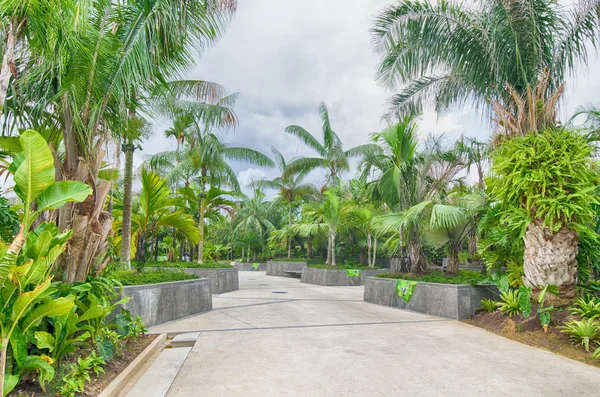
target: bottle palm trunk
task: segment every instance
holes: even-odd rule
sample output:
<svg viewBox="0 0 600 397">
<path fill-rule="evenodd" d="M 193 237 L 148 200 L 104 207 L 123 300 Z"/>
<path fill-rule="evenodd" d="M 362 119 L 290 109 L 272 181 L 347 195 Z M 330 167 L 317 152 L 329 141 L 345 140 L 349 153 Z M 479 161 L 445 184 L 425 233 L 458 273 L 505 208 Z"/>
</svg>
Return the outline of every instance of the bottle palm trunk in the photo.
<svg viewBox="0 0 600 397">
<path fill-rule="evenodd" d="M 523 281 L 525 285 L 535 289 L 548 285 L 554 285 L 558 287 L 563 297 L 570 298 L 574 296 L 577 277 L 577 270 L 578 236 L 575 230 L 563 228 L 553 234 L 539 221 L 533 221 L 528 227 L 524 239 L 525 250 L 524 255 L 524 272 Z"/>
</svg>

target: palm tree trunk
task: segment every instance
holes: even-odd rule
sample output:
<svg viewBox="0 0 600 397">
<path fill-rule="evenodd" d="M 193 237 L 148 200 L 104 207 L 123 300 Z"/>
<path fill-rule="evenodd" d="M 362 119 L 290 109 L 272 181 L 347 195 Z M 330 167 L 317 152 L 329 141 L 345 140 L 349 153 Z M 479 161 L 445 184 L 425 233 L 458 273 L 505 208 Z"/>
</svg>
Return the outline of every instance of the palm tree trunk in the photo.
<svg viewBox="0 0 600 397">
<path fill-rule="evenodd" d="M 203 262 L 204 240 L 204 235 L 205 223 L 204 219 L 205 203 L 205 199 L 201 197 L 201 201 L 199 217 L 199 233 L 200 237 L 198 245 L 198 263 L 202 264 Z"/>
<path fill-rule="evenodd" d="M 313 253 L 313 248 L 311 240 L 307 241 L 307 257 L 308 259 L 312 259 Z"/>
<path fill-rule="evenodd" d="M 371 236 L 369 232 L 367 235 L 367 265 L 370 267 L 372 267 L 371 262 L 371 247 L 372 243 L 371 240 Z"/>
<path fill-rule="evenodd" d="M 449 244 L 449 260 L 447 269 L 447 273 L 451 275 L 458 275 L 459 267 L 458 251 L 457 250 L 452 244 Z"/>
<path fill-rule="evenodd" d="M 5 102 L 10 81 L 12 74 L 12 69 L 16 70 L 14 63 L 14 54 L 16 38 L 15 37 L 15 28 L 12 22 L 9 22 L 6 37 L 5 51 L 4 54 L 0 71 L 0 111 L 2 110 Z"/>
<path fill-rule="evenodd" d="M 377 247 L 377 241 L 378 243 L 377 237 L 374 237 L 373 253 L 372 256 L 372 263 L 371 267 L 374 267 L 376 263 Z"/>
<path fill-rule="evenodd" d="M 130 250 L 131 242 L 132 203 L 133 163 L 134 146 L 128 141 L 122 146 L 125 153 L 124 186 L 123 208 L 122 223 L 122 238 L 120 259 L 122 263 L 126 263 L 128 270 L 130 267 L 130 260 L 131 254 Z"/>
<path fill-rule="evenodd" d="M 139 261 L 144 261 L 145 259 L 145 241 L 146 231 L 143 230 L 138 233 L 137 238 L 137 242 L 136 247 L 137 245 L 136 254 L 136 260 Z"/>
<path fill-rule="evenodd" d="M 424 253 L 419 240 L 416 238 L 411 238 L 408 244 L 408 256 L 410 269 L 409 270 L 413 272 L 424 272 L 427 268 L 424 256 Z"/>
<path fill-rule="evenodd" d="M 331 265 L 332 261 L 332 251 L 331 236 L 331 232 L 330 234 L 329 232 L 328 237 L 327 256 L 326 265 Z"/>
<path fill-rule="evenodd" d="M 290 231 L 291 233 L 292 221 L 292 205 L 291 201 L 288 201 L 288 218 Z M 289 234 L 288 237 L 288 259 L 291 259 L 292 247 L 292 238 Z"/>
<path fill-rule="evenodd" d="M 554 285 L 558 287 L 563 297 L 570 298 L 574 296 L 577 277 L 577 270 L 578 236 L 576 231 L 564 227 L 557 232 L 551 233 L 548 229 L 543 227 L 542 221 L 533 221 L 528 227 L 524 239 L 525 250 L 524 255 L 524 272 L 523 281 L 525 285 L 535 289 L 542 288 L 547 285 Z"/>
<path fill-rule="evenodd" d="M 331 235 L 331 266 L 335 267 L 336 265 L 335 246 L 336 235 L 335 232 L 332 232 Z"/>
</svg>

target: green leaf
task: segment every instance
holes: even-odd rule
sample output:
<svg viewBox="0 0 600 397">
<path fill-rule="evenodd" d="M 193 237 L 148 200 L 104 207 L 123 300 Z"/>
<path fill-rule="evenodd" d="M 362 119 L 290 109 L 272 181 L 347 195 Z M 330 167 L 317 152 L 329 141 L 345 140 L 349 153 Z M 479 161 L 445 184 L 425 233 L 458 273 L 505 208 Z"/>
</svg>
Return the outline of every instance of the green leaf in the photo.
<svg viewBox="0 0 600 397">
<path fill-rule="evenodd" d="M 33 334 L 36 340 L 36 346 L 40 349 L 48 349 L 51 353 L 54 349 L 55 345 L 55 340 L 54 336 L 47 332 L 43 331 L 37 331 Z"/>
<path fill-rule="evenodd" d="M 82 316 L 80 317 L 78 322 L 87 321 L 85 320 L 95 319 L 105 315 L 106 314 L 108 309 L 104 307 L 101 305 L 94 305 L 84 312 Z"/>
<path fill-rule="evenodd" d="M 5 377 L 4 381 L 3 394 L 5 396 L 9 393 L 16 387 L 20 380 L 20 376 L 18 375 L 10 374 L 6 374 Z"/>
<path fill-rule="evenodd" d="M 23 368 L 21 368 L 21 374 L 31 371 L 38 371 L 38 380 L 43 390 L 45 390 L 45 382 L 54 378 L 55 374 L 54 367 L 45 360 L 39 356 L 28 356 L 25 361 Z"/>
<path fill-rule="evenodd" d="M 520 286 L 518 296 L 520 308 L 522 312 L 525 319 L 530 317 L 532 311 L 531 302 L 531 293 L 532 289 L 530 287 Z"/>
<path fill-rule="evenodd" d="M 69 313 L 74 305 L 74 296 L 67 297 L 61 297 L 42 304 L 37 307 L 28 315 L 23 323 L 24 332 L 26 332 L 30 327 L 39 325 L 43 318 L 50 316 L 60 316 Z"/>
<path fill-rule="evenodd" d="M 25 159 L 16 172 L 14 176 L 15 183 L 22 193 L 22 198 L 26 207 L 30 206 L 33 201 L 55 181 L 55 170 L 53 157 L 47 143 L 41 135 L 31 129 L 23 133 L 20 138 L 20 143 L 23 149 L 25 155 Z"/>
<path fill-rule="evenodd" d="M 97 346 L 99 355 L 105 360 L 112 360 L 114 357 L 115 347 L 112 341 L 108 338 L 107 337 L 103 337 L 98 341 Z"/>
<path fill-rule="evenodd" d="M 22 149 L 21 145 L 19 141 L 19 137 L 0 137 L 0 148 L 1 148 L 10 152 L 17 153 L 22 151 Z"/>
<path fill-rule="evenodd" d="M 43 283 L 39 285 L 32 291 L 21 294 L 16 300 L 13 306 L 10 319 L 12 323 L 15 323 L 23 317 L 30 309 L 30 305 L 46 290 L 50 287 L 51 280 L 49 279 Z M 27 330 L 25 328 L 24 332 Z"/>
<path fill-rule="evenodd" d="M 74 181 L 61 181 L 52 184 L 37 198 L 38 212 L 54 209 L 57 209 L 69 202 L 82 202 L 93 192 L 90 186 L 82 182 Z"/>
<path fill-rule="evenodd" d="M 25 362 L 27 355 L 27 343 L 25 333 L 21 332 L 18 328 L 12 334 L 10 338 L 10 343 L 13 357 L 19 368 L 23 366 Z"/>
</svg>

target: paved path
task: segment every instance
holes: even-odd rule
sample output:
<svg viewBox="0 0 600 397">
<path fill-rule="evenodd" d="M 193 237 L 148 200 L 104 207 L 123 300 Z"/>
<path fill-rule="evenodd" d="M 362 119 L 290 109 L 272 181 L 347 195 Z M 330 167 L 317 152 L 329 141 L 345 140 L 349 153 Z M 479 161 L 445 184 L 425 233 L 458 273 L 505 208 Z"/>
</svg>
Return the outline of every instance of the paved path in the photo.
<svg viewBox="0 0 600 397">
<path fill-rule="evenodd" d="M 163 381 L 155 377 L 153 382 L 172 382 L 166 396 L 253 396 L 343 397 L 406 396 L 600 396 L 600 370 L 596 368 L 506 339 L 462 323 L 370 304 L 362 301 L 363 287 L 324 287 L 302 284 L 298 280 L 267 276 L 262 272 L 240 272 L 240 291 L 213 296 L 214 311 L 152 328 L 151 332 L 167 332 L 173 334 L 199 332 L 196 342 L 190 352 L 185 351 L 183 364 L 174 378 Z"/>
</svg>

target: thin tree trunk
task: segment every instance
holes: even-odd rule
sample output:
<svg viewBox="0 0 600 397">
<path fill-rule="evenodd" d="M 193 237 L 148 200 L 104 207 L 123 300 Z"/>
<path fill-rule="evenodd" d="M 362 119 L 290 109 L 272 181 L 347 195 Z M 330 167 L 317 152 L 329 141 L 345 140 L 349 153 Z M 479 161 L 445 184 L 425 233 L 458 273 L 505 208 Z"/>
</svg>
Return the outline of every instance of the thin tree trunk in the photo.
<svg viewBox="0 0 600 397">
<path fill-rule="evenodd" d="M 327 256 L 326 264 L 329 265 L 331 265 L 332 261 L 332 248 L 331 237 L 331 233 L 329 233 L 328 236 Z"/>
<path fill-rule="evenodd" d="M 0 112 L 3 109 L 9 87 L 11 77 L 14 70 L 16 70 L 14 63 L 15 37 L 15 28 L 12 22 L 8 22 L 8 29 L 5 50 L 0 71 Z"/>
<path fill-rule="evenodd" d="M 200 237 L 198 245 L 198 263 L 203 263 L 204 233 L 205 220 L 204 219 L 206 208 L 206 188 L 207 174 L 207 170 L 205 166 L 202 167 L 201 182 L 200 202 L 199 221 L 199 231 Z"/>
<path fill-rule="evenodd" d="M 370 267 L 372 267 L 371 260 L 371 249 L 372 247 L 371 236 L 369 232 L 367 235 L 367 265 Z"/>
<path fill-rule="evenodd" d="M 576 231 L 564 227 L 555 233 L 551 233 L 548 229 L 543 227 L 543 221 L 535 221 L 530 223 L 523 239 L 525 247 L 524 256 L 524 272 L 523 281 L 525 285 L 534 289 L 542 288 L 547 285 L 554 285 L 558 287 L 562 297 L 569 298 L 575 296 L 575 287 L 577 279 L 577 270 L 578 236 Z"/>
<path fill-rule="evenodd" d="M 308 259 L 312 259 L 313 253 L 313 248 L 311 240 L 307 241 L 307 257 Z"/>
<path fill-rule="evenodd" d="M 155 238 L 154 256 L 154 260 L 157 261 L 158 261 L 159 242 L 159 239 L 158 234 Z"/>
<path fill-rule="evenodd" d="M 372 256 L 372 266 L 370 267 L 374 267 L 376 263 L 377 247 L 377 241 L 378 243 L 377 237 L 374 237 L 373 253 Z"/>
<path fill-rule="evenodd" d="M 138 234 L 137 241 L 136 247 L 137 245 L 136 254 L 136 260 L 139 261 L 145 261 L 145 243 L 146 231 L 141 230 Z"/>
<path fill-rule="evenodd" d="M 2 346 L 0 356 L 0 390 L 4 390 L 5 375 L 6 369 L 6 363 L 7 351 L 9 340 L 8 338 L 3 338 L 2 341 Z"/>
<path fill-rule="evenodd" d="M 457 249 L 451 244 L 449 244 L 449 260 L 447 269 L 447 273 L 451 275 L 458 275 L 459 267 L 459 262 Z"/>
<path fill-rule="evenodd" d="M 290 232 L 291 234 L 292 220 L 292 203 L 290 200 L 288 203 L 288 217 Z M 288 259 L 291 259 L 292 249 L 292 239 L 291 235 L 288 235 Z"/>
<path fill-rule="evenodd" d="M 336 235 L 334 231 L 331 235 L 331 266 L 335 267 L 336 265 L 336 260 L 335 247 Z"/>
<path fill-rule="evenodd" d="M 128 269 L 130 267 L 130 260 L 131 254 L 130 250 L 131 242 L 132 203 L 133 166 L 133 162 L 134 146 L 127 140 L 123 147 L 123 151 L 125 152 L 124 187 L 123 207 L 122 224 L 121 262 L 126 264 Z"/>
</svg>

